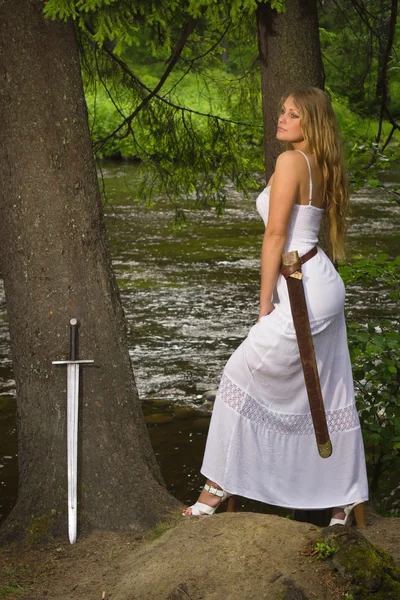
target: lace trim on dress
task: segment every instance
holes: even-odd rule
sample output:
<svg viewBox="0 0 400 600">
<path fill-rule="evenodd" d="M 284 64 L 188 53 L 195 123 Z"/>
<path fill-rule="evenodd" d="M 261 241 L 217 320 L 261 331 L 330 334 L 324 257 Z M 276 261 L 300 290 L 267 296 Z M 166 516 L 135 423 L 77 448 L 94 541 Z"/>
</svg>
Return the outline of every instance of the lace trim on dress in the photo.
<svg viewBox="0 0 400 600">
<path fill-rule="evenodd" d="M 256 400 L 246 393 L 229 379 L 226 375 L 223 375 L 221 381 L 218 394 L 223 402 L 242 416 L 257 424 L 271 431 L 286 435 L 314 435 L 314 430 L 310 414 L 291 414 L 275 412 L 259 404 Z M 327 423 L 330 434 L 350 430 L 359 427 L 359 418 L 355 404 L 344 408 L 326 412 Z"/>
</svg>

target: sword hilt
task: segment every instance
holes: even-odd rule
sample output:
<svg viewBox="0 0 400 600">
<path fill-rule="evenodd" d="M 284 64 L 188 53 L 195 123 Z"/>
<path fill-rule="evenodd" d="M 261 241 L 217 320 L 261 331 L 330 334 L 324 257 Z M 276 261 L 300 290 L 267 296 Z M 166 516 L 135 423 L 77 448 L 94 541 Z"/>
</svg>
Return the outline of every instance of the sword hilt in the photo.
<svg viewBox="0 0 400 600">
<path fill-rule="evenodd" d="M 69 358 L 72 362 L 77 360 L 77 346 L 78 330 L 79 324 L 77 319 L 75 318 L 71 318 L 70 321 L 70 354 Z"/>
<path fill-rule="evenodd" d="M 287 279 L 291 277 L 295 279 L 302 279 L 301 267 L 302 265 L 301 259 L 299 256 L 298 251 L 292 251 L 282 254 L 282 263 L 280 271 L 283 276 Z"/>
</svg>

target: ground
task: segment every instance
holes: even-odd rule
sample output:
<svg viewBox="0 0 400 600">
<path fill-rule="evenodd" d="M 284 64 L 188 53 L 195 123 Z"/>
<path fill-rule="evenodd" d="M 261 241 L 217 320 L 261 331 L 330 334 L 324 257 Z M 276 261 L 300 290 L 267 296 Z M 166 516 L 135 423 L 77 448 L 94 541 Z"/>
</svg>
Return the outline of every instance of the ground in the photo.
<svg viewBox="0 0 400 600">
<path fill-rule="evenodd" d="M 321 532 L 318 527 L 272 515 L 249 513 L 222 513 L 210 517 L 194 518 L 172 517 L 171 527 L 162 523 L 152 532 L 145 534 L 98 532 L 80 536 L 76 544 L 71 546 L 66 537 L 32 545 L 11 545 L 0 550 L 0 597 L 9 600 L 166 600 L 172 599 L 203 600 L 280 600 L 286 598 L 302 598 L 321 600 L 344 598 L 348 589 L 329 561 L 319 561 L 312 551 Z M 383 518 L 369 511 L 367 528 L 362 532 L 368 540 L 390 552 L 398 564 L 400 563 L 400 519 Z"/>
</svg>

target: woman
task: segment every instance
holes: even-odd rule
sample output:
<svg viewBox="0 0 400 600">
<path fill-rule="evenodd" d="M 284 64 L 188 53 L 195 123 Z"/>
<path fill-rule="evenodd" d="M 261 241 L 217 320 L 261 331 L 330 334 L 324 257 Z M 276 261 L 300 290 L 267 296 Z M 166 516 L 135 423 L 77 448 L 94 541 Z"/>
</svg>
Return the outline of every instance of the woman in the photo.
<svg viewBox="0 0 400 600">
<path fill-rule="evenodd" d="M 262 249 L 260 307 L 259 318 L 246 339 L 230 358 L 224 370 L 213 412 L 201 472 L 208 480 L 196 504 L 184 510 L 185 516 L 212 514 L 220 503 L 233 494 L 284 507 L 310 510 L 332 508 L 332 523 L 346 524 L 353 510 L 362 519 L 363 502 L 368 499 L 368 492 L 363 442 L 355 403 L 344 316 L 344 285 L 333 265 L 321 248 L 302 267 L 304 289 L 328 426 L 333 447 L 332 456 L 322 459 L 318 453 L 288 295 L 287 284 L 280 272 L 281 254 L 296 249 L 301 257 L 316 246 L 322 220 L 326 219 L 327 241 L 333 260 L 343 257 L 348 203 L 347 186 L 336 120 L 331 104 L 325 93 L 316 88 L 296 89 L 283 100 L 277 128 L 277 137 L 289 149 L 278 157 L 275 171 L 267 187 L 257 199 L 257 208 L 266 225 Z"/>
</svg>

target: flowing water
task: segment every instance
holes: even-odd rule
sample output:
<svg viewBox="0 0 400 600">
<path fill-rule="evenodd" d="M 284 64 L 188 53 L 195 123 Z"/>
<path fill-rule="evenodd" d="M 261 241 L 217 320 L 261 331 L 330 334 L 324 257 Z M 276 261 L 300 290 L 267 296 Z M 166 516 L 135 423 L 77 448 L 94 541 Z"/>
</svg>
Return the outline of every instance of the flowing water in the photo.
<svg viewBox="0 0 400 600">
<path fill-rule="evenodd" d="M 161 197 L 150 208 L 133 201 L 131 185 L 137 175 L 135 165 L 120 163 L 104 163 L 103 173 L 107 196 L 105 210 L 114 266 L 128 323 L 130 353 L 152 443 L 165 480 L 171 492 L 184 502 L 194 501 L 202 481 L 199 472 L 210 412 L 197 405 L 202 389 L 216 387 L 224 363 L 246 335 L 258 314 L 259 262 L 263 226 L 255 208 L 256 193 L 247 199 L 228 187 L 227 207 L 221 219 L 213 212 L 192 206 L 186 208 L 186 226 L 180 230 L 173 229 L 175 207 Z M 4 294 L 0 287 L 0 520 L 6 516 L 15 502 L 17 490 L 17 438 L 15 418 L 16 404 Z M 400 223 L 400 207 L 387 199 L 382 193 L 361 191 L 352 198 L 353 213 L 349 239 L 350 254 L 374 258 L 383 251 L 394 257 L 398 252 L 398 234 Z M 358 285 L 347 289 L 346 318 L 361 321 L 384 316 L 394 316 L 396 308 L 378 287 L 365 290 Z M 244 502 L 246 510 L 270 510 L 256 503 Z"/>
</svg>

